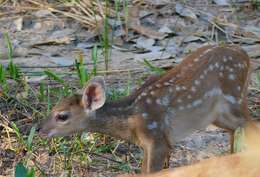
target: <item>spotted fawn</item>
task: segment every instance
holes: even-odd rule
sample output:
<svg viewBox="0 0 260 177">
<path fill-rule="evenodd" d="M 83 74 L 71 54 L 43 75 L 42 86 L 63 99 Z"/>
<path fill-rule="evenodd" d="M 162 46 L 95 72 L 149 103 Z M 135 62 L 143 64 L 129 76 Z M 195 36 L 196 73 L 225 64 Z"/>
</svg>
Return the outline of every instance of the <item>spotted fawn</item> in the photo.
<svg viewBox="0 0 260 177">
<path fill-rule="evenodd" d="M 249 73 L 249 57 L 242 49 L 234 45 L 213 46 L 207 46 L 200 48 L 188 56 L 178 65 L 161 76 L 154 76 L 148 79 L 140 88 L 135 90 L 132 94 L 117 101 L 106 102 L 105 89 L 105 83 L 103 77 L 95 77 L 88 82 L 84 90 L 82 95 L 76 95 L 63 99 L 53 108 L 49 118 L 44 121 L 40 126 L 40 134 L 47 137 L 60 136 L 66 136 L 78 132 L 86 131 L 93 132 L 99 132 L 132 142 L 142 147 L 144 151 L 144 156 L 142 166 L 142 173 L 148 173 L 161 170 L 172 148 L 179 141 L 196 130 L 206 128 L 210 123 L 229 131 L 233 138 L 233 133 L 236 128 L 244 125 L 249 118 L 247 103 L 247 89 Z"/>
</svg>

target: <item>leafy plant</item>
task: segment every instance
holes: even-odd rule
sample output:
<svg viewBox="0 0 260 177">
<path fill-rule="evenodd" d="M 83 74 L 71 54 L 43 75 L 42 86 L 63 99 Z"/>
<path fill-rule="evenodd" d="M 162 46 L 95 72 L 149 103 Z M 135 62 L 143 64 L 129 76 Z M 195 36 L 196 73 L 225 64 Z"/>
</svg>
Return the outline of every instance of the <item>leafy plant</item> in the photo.
<svg viewBox="0 0 260 177">
<path fill-rule="evenodd" d="M 158 67 L 152 65 L 148 60 L 144 59 L 144 65 L 148 67 L 150 71 L 160 75 L 166 72 L 166 71 Z"/>
<path fill-rule="evenodd" d="M 50 78 L 63 85 L 63 87 L 61 87 L 61 88 L 63 92 L 63 96 L 68 96 L 71 92 L 70 93 L 70 88 L 69 86 L 63 79 L 53 72 L 49 70 L 45 70 L 44 73 Z"/>
<path fill-rule="evenodd" d="M 6 45 L 8 51 L 8 55 L 9 63 L 7 68 L 11 77 L 15 80 L 17 80 L 18 79 L 20 75 L 19 76 L 19 71 L 18 67 L 13 63 L 12 55 L 13 57 L 13 47 L 9 36 L 8 33 L 4 33 L 4 37 Z"/>
<path fill-rule="evenodd" d="M 97 58 L 98 60 L 97 54 L 98 48 L 97 50 L 97 45 L 94 45 L 93 49 L 91 51 L 91 58 L 93 62 L 93 66 L 92 75 L 95 76 L 97 75 Z"/>
<path fill-rule="evenodd" d="M 11 124 L 11 125 L 13 129 L 14 130 L 20 144 L 25 145 L 25 142 L 21 134 L 19 129 L 13 121 Z"/>
<path fill-rule="evenodd" d="M 0 68 L 0 83 L 4 83 L 6 80 L 5 69 L 3 65 L 1 63 Z"/>
<path fill-rule="evenodd" d="M 28 138 L 27 136 L 27 141 L 25 141 L 19 129 L 13 121 L 11 125 L 14 130 L 19 142 L 20 142 L 20 144 L 24 146 L 28 151 L 32 152 L 33 146 L 32 144 L 34 135 L 35 135 L 35 130 L 36 132 L 35 126 L 32 127 L 30 131 Z"/>
<path fill-rule="evenodd" d="M 83 57 L 82 59 L 80 55 L 79 61 L 77 60 L 75 60 L 75 65 L 79 79 L 80 79 L 80 84 L 82 88 L 88 80 L 89 80 L 90 76 L 87 69 L 84 65 L 83 61 Z"/>
<path fill-rule="evenodd" d="M 32 141 L 33 143 L 33 137 L 35 136 L 35 132 L 36 130 L 35 126 L 33 126 L 30 131 L 29 135 L 26 142 L 27 148 L 27 150 L 32 151 L 33 150 L 33 146 Z"/>
<path fill-rule="evenodd" d="M 108 0 L 106 0 L 105 15 L 103 23 L 104 23 L 104 27 L 102 37 L 102 44 L 103 50 L 105 61 L 105 68 L 107 72 L 108 69 L 109 53 L 109 25 L 108 21 L 109 9 L 109 5 Z"/>
<path fill-rule="evenodd" d="M 254 9 L 259 10 L 260 8 L 260 1 L 258 0 L 251 0 L 251 3 Z"/>
<path fill-rule="evenodd" d="M 44 73 L 49 77 L 61 84 L 64 85 L 65 83 L 65 81 L 58 76 L 58 75 L 53 72 L 49 70 L 45 70 Z"/>
<path fill-rule="evenodd" d="M 9 36 L 8 33 L 4 33 L 4 38 L 6 45 L 6 46 L 8 50 L 8 58 L 11 62 L 12 61 L 13 51 L 13 47 Z"/>
<path fill-rule="evenodd" d="M 126 34 L 128 37 L 128 23 L 129 19 L 128 21 L 129 13 L 129 9 L 128 8 L 129 4 L 128 0 L 124 0 L 123 3 L 124 18 L 125 28 Z"/>
<path fill-rule="evenodd" d="M 15 177 L 35 177 L 35 172 L 34 168 L 30 169 L 30 170 L 26 168 L 23 164 L 24 163 L 18 162 L 20 163 L 17 163 L 15 170 Z"/>
<path fill-rule="evenodd" d="M 46 85 L 42 82 L 40 82 L 39 91 L 39 100 L 41 101 L 45 101 L 45 97 L 46 99 L 45 94 Z"/>
<path fill-rule="evenodd" d="M 260 73 L 257 73 L 256 78 L 257 81 L 260 86 Z"/>
</svg>

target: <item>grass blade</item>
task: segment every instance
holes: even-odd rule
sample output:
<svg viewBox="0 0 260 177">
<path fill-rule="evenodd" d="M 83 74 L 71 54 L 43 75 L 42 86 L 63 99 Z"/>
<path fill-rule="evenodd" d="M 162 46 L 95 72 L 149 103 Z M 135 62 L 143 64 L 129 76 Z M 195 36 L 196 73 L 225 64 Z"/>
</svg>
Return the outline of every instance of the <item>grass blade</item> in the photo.
<svg viewBox="0 0 260 177">
<path fill-rule="evenodd" d="M 144 65 L 146 65 L 152 72 L 156 72 L 155 73 L 160 75 L 166 72 L 166 71 L 158 67 L 152 65 L 148 60 L 144 59 Z"/>
<path fill-rule="evenodd" d="M 29 135 L 27 139 L 27 146 L 28 150 L 32 151 L 32 144 L 33 138 L 35 134 L 36 128 L 37 127 L 33 126 L 30 131 Z"/>
<path fill-rule="evenodd" d="M 44 73 L 49 77 L 58 82 L 59 82 L 59 83 L 64 85 L 65 83 L 66 82 L 53 72 L 49 70 L 45 70 Z"/>
</svg>

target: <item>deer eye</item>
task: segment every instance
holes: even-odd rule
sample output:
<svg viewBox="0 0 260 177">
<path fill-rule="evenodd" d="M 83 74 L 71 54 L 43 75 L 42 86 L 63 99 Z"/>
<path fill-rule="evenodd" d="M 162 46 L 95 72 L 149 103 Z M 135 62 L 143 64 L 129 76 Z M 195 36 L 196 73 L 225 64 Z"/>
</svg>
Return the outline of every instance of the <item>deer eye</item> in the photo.
<svg viewBox="0 0 260 177">
<path fill-rule="evenodd" d="M 69 112 L 61 112 L 59 113 L 55 116 L 55 117 L 57 121 L 61 121 L 62 122 L 66 121 L 69 117 L 70 113 L 69 115 Z"/>
</svg>

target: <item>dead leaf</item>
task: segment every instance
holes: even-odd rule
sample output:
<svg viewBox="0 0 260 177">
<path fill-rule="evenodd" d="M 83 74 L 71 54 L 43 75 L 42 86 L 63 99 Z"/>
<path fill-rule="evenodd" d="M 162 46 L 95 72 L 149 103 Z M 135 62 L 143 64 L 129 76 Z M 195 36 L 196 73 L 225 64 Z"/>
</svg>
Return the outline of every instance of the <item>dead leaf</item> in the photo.
<svg viewBox="0 0 260 177">
<path fill-rule="evenodd" d="M 138 7 L 134 6 L 135 7 L 131 7 L 129 15 L 129 28 L 130 28 L 136 32 L 141 34 L 147 37 L 154 39 L 158 39 L 160 40 L 168 36 L 160 32 L 155 31 L 149 28 L 142 26 L 140 21 L 139 18 L 139 11 Z"/>
</svg>

